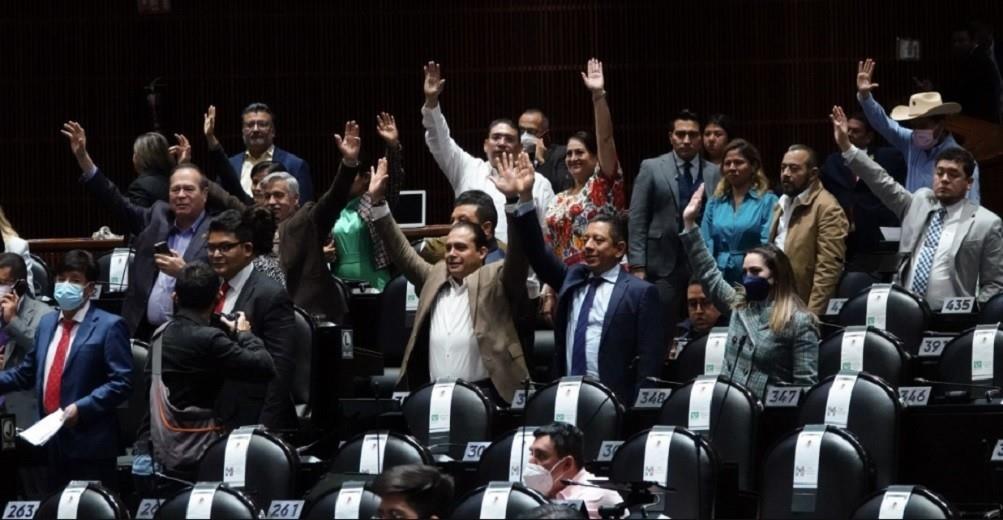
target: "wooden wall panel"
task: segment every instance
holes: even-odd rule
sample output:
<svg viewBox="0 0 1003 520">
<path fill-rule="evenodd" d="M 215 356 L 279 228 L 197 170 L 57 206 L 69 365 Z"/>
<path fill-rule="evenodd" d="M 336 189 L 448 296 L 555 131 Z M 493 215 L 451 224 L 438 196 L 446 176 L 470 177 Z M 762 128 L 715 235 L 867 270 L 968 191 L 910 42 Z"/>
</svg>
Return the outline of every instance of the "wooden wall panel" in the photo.
<svg viewBox="0 0 1003 520">
<path fill-rule="evenodd" d="M 941 77 L 945 72 L 950 24 L 973 16 L 992 23 L 1003 19 L 1003 3 L 991 0 L 945 3 L 928 0 L 726 0 L 707 2 L 585 0 L 394 2 L 302 2 L 173 0 L 172 14 L 140 17 L 134 0 L 91 2 L 11 0 L 0 17 L 0 40 L 5 74 L 0 79 L 6 110 L 0 136 L 6 154 L 0 187 L 0 203 L 26 237 L 84 236 L 111 218 L 76 185 L 77 168 L 58 129 L 64 120 L 77 119 L 87 128 L 92 156 L 123 187 L 131 180 L 131 141 L 149 127 L 142 87 L 156 77 L 165 78 L 166 130 L 183 132 L 196 143 L 196 162 L 204 155 L 200 116 L 210 102 L 220 109 L 219 132 L 229 151 L 240 149 L 238 113 L 247 102 L 263 99 L 277 110 L 278 143 L 311 161 L 318 185 L 327 185 L 338 160 L 331 137 L 349 117 L 362 122 L 366 157 L 380 153 L 372 123 L 378 110 L 394 111 L 401 126 L 409 186 L 432 191 L 432 222 L 445 221 L 452 194 L 423 143 L 420 119 L 422 63 L 432 58 L 443 63 L 447 84 L 442 103 L 457 142 L 479 156 L 486 123 L 496 117 L 517 117 L 523 108 L 536 105 L 550 114 L 557 138 L 592 125 L 590 103 L 577 75 L 590 55 L 605 61 L 618 146 L 625 170 L 632 177 L 642 159 L 667 151 L 667 119 L 680 108 L 728 113 L 738 121 L 738 133 L 759 145 L 773 177 L 785 146 L 800 141 L 826 152 L 832 149 L 826 115 L 833 102 L 852 106 L 855 61 L 867 55 L 878 59 L 879 99 L 889 108 L 909 95 L 913 76 Z M 917 64 L 893 61 L 896 35 L 921 39 L 925 59 Z"/>
</svg>

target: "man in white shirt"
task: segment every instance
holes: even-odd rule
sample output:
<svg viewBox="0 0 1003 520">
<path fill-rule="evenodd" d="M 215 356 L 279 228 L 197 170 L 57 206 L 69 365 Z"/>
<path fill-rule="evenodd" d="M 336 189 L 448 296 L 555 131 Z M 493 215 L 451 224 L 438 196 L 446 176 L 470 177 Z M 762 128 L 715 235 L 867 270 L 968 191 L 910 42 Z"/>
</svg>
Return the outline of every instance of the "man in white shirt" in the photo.
<svg viewBox="0 0 1003 520">
<path fill-rule="evenodd" d="M 517 239 L 509 243 L 509 256 L 501 261 L 483 265 L 488 251 L 483 227 L 462 220 L 453 225 L 447 237 L 445 258 L 433 265 L 423 260 L 411 246 L 396 224 L 385 202 L 387 178 L 385 160 L 380 158 L 378 168 L 372 176 L 369 192 L 373 203 L 371 218 L 395 265 L 414 286 L 420 297 L 411 336 L 405 349 L 400 381 L 414 390 L 431 380 L 444 377 L 462 379 L 478 385 L 494 398 L 509 402 L 529 373 L 514 322 L 514 305 L 526 298 L 527 263 Z"/>
<path fill-rule="evenodd" d="M 493 165 L 505 153 L 517 155 L 523 150 L 517 126 L 509 119 L 497 119 L 490 124 L 483 150 L 487 160 L 474 157 L 465 151 L 453 140 L 439 103 L 439 97 L 444 87 L 445 80 L 441 76 L 440 65 L 430 61 L 424 68 L 425 74 L 424 87 L 425 101 L 422 111 L 426 143 L 435 160 L 449 181 L 456 195 L 474 189 L 488 193 L 495 202 L 496 210 L 499 215 L 504 214 L 505 196 L 499 192 L 489 178 L 498 175 Z M 550 181 L 540 173 L 536 173 L 533 194 L 534 201 L 539 209 L 540 228 L 545 229 L 543 216 L 554 194 Z M 495 234 L 500 241 L 508 242 L 508 227 L 504 218 L 497 223 Z"/>
<path fill-rule="evenodd" d="M 925 298 L 933 310 L 940 310 L 946 300 L 953 297 L 975 297 L 982 304 L 1003 289 L 1003 223 L 998 215 L 966 199 L 966 195 L 973 182 L 975 161 L 970 153 L 960 148 L 949 148 L 939 153 L 935 160 L 932 188 L 921 188 L 912 194 L 901 186 L 876 163 L 851 144 L 847 135 L 846 117 L 841 107 L 834 107 L 832 117 L 835 139 L 850 170 L 868 184 L 871 189 L 902 221 L 900 252 L 904 258 L 896 279 L 905 288 Z"/>
</svg>

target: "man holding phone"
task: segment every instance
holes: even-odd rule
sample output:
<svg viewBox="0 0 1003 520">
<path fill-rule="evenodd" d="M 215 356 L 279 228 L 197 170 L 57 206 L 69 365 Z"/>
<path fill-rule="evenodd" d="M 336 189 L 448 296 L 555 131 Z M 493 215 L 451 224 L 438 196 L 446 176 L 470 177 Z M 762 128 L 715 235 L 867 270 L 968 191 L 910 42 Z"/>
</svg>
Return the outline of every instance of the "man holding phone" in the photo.
<svg viewBox="0 0 1003 520">
<path fill-rule="evenodd" d="M 35 335 L 41 318 L 54 310 L 51 306 L 33 298 L 27 290 L 27 267 L 22 257 L 12 253 L 0 253 L 0 370 L 17 365 L 33 347 Z M 37 399 L 34 390 L 26 390 L 12 393 L 0 398 L 0 410 L 16 414 L 17 427 L 26 428 L 32 424 L 35 411 L 37 407 Z"/>
</svg>

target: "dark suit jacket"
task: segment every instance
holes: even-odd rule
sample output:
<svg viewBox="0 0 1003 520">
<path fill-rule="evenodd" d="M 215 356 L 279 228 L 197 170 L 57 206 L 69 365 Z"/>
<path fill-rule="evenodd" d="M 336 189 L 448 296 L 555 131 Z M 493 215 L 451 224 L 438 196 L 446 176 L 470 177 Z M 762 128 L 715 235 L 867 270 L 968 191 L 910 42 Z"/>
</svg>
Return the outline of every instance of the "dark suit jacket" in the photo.
<svg viewBox="0 0 1003 520">
<path fill-rule="evenodd" d="M 126 195 L 133 204 L 143 207 L 151 207 L 155 202 L 160 201 L 167 202 L 169 193 L 169 175 L 165 174 L 149 173 L 141 174 L 129 184 Z"/>
<path fill-rule="evenodd" d="M 659 376 L 664 360 L 666 347 L 661 309 L 657 289 L 653 285 L 622 270 L 614 287 L 604 321 L 598 356 L 599 380 L 612 389 L 623 403 L 632 404 L 640 383 L 648 376 Z M 553 378 L 566 376 L 566 333 L 575 291 L 585 284 L 591 272 L 583 263 L 569 267 L 559 260 L 545 244 L 535 210 L 513 219 L 516 231 L 525 242 L 525 250 L 531 266 L 542 282 L 554 287 L 559 287 L 557 309 L 554 314 L 555 354 Z"/>
<path fill-rule="evenodd" d="M 295 371 L 294 338 L 295 320 L 292 301 L 282 286 L 260 271 L 252 270 L 235 303 L 233 311 L 243 311 L 251 324 L 253 334 L 262 340 L 275 365 L 275 377 L 268 383 L 228 383 L 220 403 L 221 416 L 228 425 L 239 426 L 259 423 L 273 429 L 288 429 L 298 427 L 291 393 L 292 379 Z M 238 389 L 236 395 L 229 392 L 230 387 Z"/>
<path fill-rule="evenodd" d="M 65 362 L 60 395 L 60 406 L 64 408 L 75 403 L 79 411 L 79 421 L 75 427 L 63 427 L 52 441 L 65 456 L 78 459 L 104 459 L 116 457 L 119 450 L 116 408 L 127 400 L 132 391 L 132 357 L 129 336 L 125 322 L 120 318 L 91 305 L 77 331 Z M 42 403 L 45 364 L 48 348 L 59 324 L 60 313 L 49 313 L 42 318 L 36 336 L 34 349 L 17 367 L 0 372 L 0 393 L 6 393 L 13 390 L 35 388 L 38 402 Z M 37 410 L 39 419 L 44 412 L 39 404 Z"/>
<path fill-rule="evenodd" d="M 666 277 L 674 273 L 677 265 L 687 266 L 679 238 L 681 211 L 679 204 L 678 173 L 675 152 L 643 161 L 632 192 L 629 217 L 629 246 L 628 259 L 631 266 L 645 266 L 647 277 Z M 720 178 L 720 169 L 699 155 L 696 172 L 702 172 L 703 181 L 709 194 L 713 192 Z"/>
<path fill-rule="evenodd" d="M 542 163 L 536 164 L 536 170 L 547 178 L 550 182 L 554 193 L 560 193 L 573 186 L 573 181 L 565 163 L 565 158 L 567 151 L 566 146 L 562 145 L 553 144 L 547 151 L 545 159 Z"/>
<path fill-rule="evenodd" d="M 111 210 L 117 219 L 128 227 L 128 231 L 136 235 L 132 245 L 136 252 L 133 263 L 129 271 L 129 284 L 123 306 L 122 316 L 128 325 L 130 335 L 134 334 L 139 326 L 144 320 L 151 291 L 159 272 L 154 261 L 153 245 L 166 240 L 174 222 L 174 216 L 168 203 L 159 201 L 149 208 L 139 206 L 131 202 L 121 194 L 116 186 L 98 170 L 93 177 L 84 183 L 85 187 L 106 207 Z M 208 261 L 206 246 L 206 235 L 211 218 L 207 215 L 203 218 L 183 256 L 186 263 L 197 260 Z"/>
<path fill-rule="evenodd" d="M 273 152 L 273 161 L 282 163 L 290 174 L 296 178 L 299 184 L 300 199 L 301 204 L 314 200 L 314 188 L 310 168 L 308 163 L 299 157 L 276 146 Z M 239 175 L 242 170 L 242 166 L 244 157 L 244 152 L 230 156 L 230 162 L 233 169 Z"/>
</svg>

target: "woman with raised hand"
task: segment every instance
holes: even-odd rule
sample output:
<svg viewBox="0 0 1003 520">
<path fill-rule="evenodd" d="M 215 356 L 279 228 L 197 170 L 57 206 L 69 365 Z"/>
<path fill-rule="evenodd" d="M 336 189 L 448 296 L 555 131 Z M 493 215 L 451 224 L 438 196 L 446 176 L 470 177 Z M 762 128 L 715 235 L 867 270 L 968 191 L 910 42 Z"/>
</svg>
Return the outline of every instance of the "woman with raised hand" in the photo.
<svg viewBox="0 0 1003 520">
<path fill-rule="evenodd" d="M 733 285 L 726 280 L 701 237 L 696 223 L 705 192 L 702 185 L 694 194 L 683 213 L 684 231 L 680 237 L 687 252 L 693 275 L 704 287 L 709 297 L 719 309 L 731 309 L 727 344 L 721 374 L 732 374 L 733 380 L 745 386 L 760 399 L 764 398 L 767 384 L 787 383 L 807 387 L 817 382 L 818 354 L 818 339 L 817 320 L 797 294 L 792 267 L 786 255 L 772 244 L 752 248 L 743 255 L 740 266 L 741 283 Z"/>
</svg>

